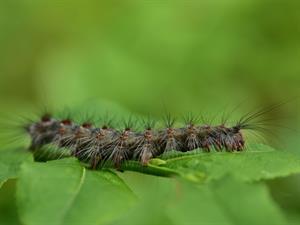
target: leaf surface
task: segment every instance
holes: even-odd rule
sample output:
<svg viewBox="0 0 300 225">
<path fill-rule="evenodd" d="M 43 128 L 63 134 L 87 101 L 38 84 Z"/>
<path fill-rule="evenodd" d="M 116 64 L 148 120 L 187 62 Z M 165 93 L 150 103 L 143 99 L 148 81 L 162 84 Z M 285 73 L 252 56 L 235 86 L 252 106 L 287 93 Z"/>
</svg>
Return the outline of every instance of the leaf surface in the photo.
<svg viewBox="0 0 300 225">
<path fill-rule="evenodd" d="M 256 145 L 251 147 L 251 149 L 247 151 L 235 153 L 223 152 L 214 152 L 206 153 L 202 152 L 178 153 L 173 153 L 170 155 L 161 156 L 167 162 L 161 166 L 177 171 L 182 176 L 188 179 L 196 181 L 203 181 L 207 182 L 221 178 L 227 174 L 231 174 L 238 179 L 245 181 L 257 181 L 263 179 L 273 179 L 273 178 L 286 176 L 297 173 L 300 173 L 300 157 L 287 151 L 283 151 L 275 150 L 268 146 L 264 145 Z"/>
<path fill-rule="evenodd" d="M 27 150 L 18 148 L 14 149 L 1 150 L 0 153 L 0 187 L 7 179 L 16 178 L 17 178 L 18 174 L 20 170 L 20 167 L 23 162 L 32 162 L 33 160 L 32 154 L 30 154 Z"/>
<path fill-rule="evenodd" d="M 101 224 L 111 220 L 133 204 L 135 199 L 134 195 L 118 176 L 110 171 L 94 171 L 88 170 L 78 163 L 77 160 L 73 159 L 66 159 L 44 163 L 29 163 L 22 165 L 22 170 L 17 187 L 17 201 L 22 222 L 27 225 L 49 224 L 53 225 L 78 224 Z"/>
<path fill-rule="evenodd" d="M 117 220 L 114 224 L 136 225 L 169 224 L 173 225 L 208 224 L 228 225 L 253 224 L 263 225 L 267 224 L 282 225 L 287 223 L 279 208 L 269 195 L 267 187 L 262 183 L 249 184 L 230 176 L 226 176 L 217 181 L 213 181 L 208 184 L 200 186 L 194 183 L 178 179 L 170 179 L 154 177 L 148 178 L 150 181 L 145 179 L 145 185 L 138 184 L 138 178 L 132 185 L 137 189 L 141 199 L 140 203 L 135 207 L 130 209 L 129 212 Z M 131 183 L 125 179 L 129 184 Z"/>
</svg>

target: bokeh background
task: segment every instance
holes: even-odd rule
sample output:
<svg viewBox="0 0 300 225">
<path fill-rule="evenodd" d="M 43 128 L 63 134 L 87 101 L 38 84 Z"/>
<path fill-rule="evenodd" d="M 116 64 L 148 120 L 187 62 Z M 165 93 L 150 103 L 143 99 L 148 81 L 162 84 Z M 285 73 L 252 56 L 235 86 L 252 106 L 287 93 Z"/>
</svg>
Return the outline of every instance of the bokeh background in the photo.
<svg viewBox="0 0 300 225">
<path fill-rule="evenodd" d="M 158 116 L 167 111 L 175 115 L 181 115 L 190 112 L 200 112 L 208 117 L 215 117 L 224 112 L 231 113 L 233 109 L 239 115 L 253 109 L 281 102 L 289 102 L 278 110 L 269 113 L 269 117 L 277 123 L 271 131 L 277 134 L 276 140 L 283 136 L 282 132 L 290 131 L 278 142 L 286 148 L 294 149 L 300 145 L 296 138 L 299 126 L 300 66 L 300 2 L 293 0 L 224 0 L 202 1 L 180 0 L 150 0 L 108 1 L 58 0 L 52 1 L 22 0 L 0 1 L 0 106 L 3 111 L 22 111 L 25 107 L 62 106 L 76 105 L 95 99 L 118 103 L 134 113 Z"/>
<path fill-rule="evenodd" d="M 160 116 L 166 111 L 179 115 L 189 112 L 204 112 L 211 116 L 218 115 L 236 108 L 235 112 L 240 115 L 254 108 L 287 101 L 286 104 L 266 115 L 275 123 L 272 131 L 278 135 L 272 139 L 280 149 L 287 149 L 300 153 L 299 132 L 300 60 L 300 2 L 295 0 L 198 0 L 115 0 L 111 1 L 57 0 L 0 0 L 0 112 L 21 114 L 27 108 L 37 108 L 45 105 L 66 106 L 79 104 L 95 99 L 116 103 L 136 114 Z M 289 181 L 282 184 L 291 187 L 295 184 Z M 291 201 L 285 204 L 297 204 L 300 209 L 300 203 Z"/>
</svg>

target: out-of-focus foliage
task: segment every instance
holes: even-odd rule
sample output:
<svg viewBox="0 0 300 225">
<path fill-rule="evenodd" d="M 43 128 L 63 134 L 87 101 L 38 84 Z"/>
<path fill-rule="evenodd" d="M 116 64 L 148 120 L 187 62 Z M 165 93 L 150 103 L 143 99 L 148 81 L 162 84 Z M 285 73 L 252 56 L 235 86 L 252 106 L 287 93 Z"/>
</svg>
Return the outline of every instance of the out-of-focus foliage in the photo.
<svg viewBox="0 0 300 225">
<path fill-rule="evenodd" d="M 23 164 L 20 180 L 18 183 L 17 196 L 21 221 L 25 224 L 106 224 L 117 217 L 131 206 L 134 199 L 134 195 L 124 183 L 113 173 L 109 171 L 101 171 L 96 173 L 83 167 L 74 159 L 72 160 L 66 159 L 58 162 L 54 161 L 47 163 L 35 163 Z"/>
<path fill-rule="evenodd" d="M 84 102 L 92 98 L 105 99 L 119 103 L 138 113 L 148 113 L 159 116 L 166 110 L 178 115 L 192 111 L 205 113 L 211 118 L 216 111 L 230 111 L 238 105 L 238 114 L 255 107 L 292 99 L 299 95 L 300 73 L 299 59 L 300 55 L 300 2 L 292 0 L 253 0 L 173 1 L 163 0 L 136 1 L 87 1 L 77 0 L 43 1 L 15 0 L 17 1 L 0 1 L 0 101 L 2 109 L 18 105 L 57 106 L 62 106 Z M 299 124 L 299 97 L 278 111 L 267 115 L 273 119 L 280 117 L 289 118 L 284 123 L 288 128 Z M 17 112 L 21 110 L 14 107 Z M 290 141 L 286 143 L 291 146 Z"/>
<path fill-rule="evenodd" d="M 94 99 L 107 101 L 102 110 L 110 109 L 119 112 L 119 108 L 114 106 L 115 101 L 134 114 L 160 116 L 167 111 L 177 116 L 191 112 L 204 114 L 208 119 L 219 118 L 224 114 L 230 114 L 232 119 L 238 118 L 244 113 L 257 108 L 284 101 L 288 103 L 265 115 L 264 119 L 271 123 L 270 131 L 263 134 L 275 147 L 300 153 L 299 127 L 300 65 L 300 2 L 295 0 L 214 0 L 210 1 L 170 0 L 116 0 L 112 1 L 82 0 L 1 0 L 0 5 L 0 143 L 6 143 L 7 132 L 11 124 L 18 123 L 18 114 L 27 118 L 29 112 L 46 108 L 59 108 L 74 105 L 79 106 Z M 158 180 L 125 173 L 120 175 L 126 183 L 132 182 L 131 188 L 142 200 L 133 215 L 116 220 L 115 224 L 148 222 L 153 215 L 156 223 L 181 224 L 188 221 L 193 222 L 205 217 L 209 223 L 211 214 L 199 213 L 195 209 L 198 205 L 200 210 L 217 209 L 218 215 L 214 220 L 223 224 L 255 224 L 272 218 L 281 224 L 286 218 L 299 225 L 300 193 L 295 187 L 299 184 L 299 176 L 288 177 L 267 182 L 271 197 L 264 183 L 247 184 L 227 177 L 209 186 L 193 187 L 177 181 L 179 190 L 187 190 L 186 196 L 173 198 L 174 202 L 164 199 L 163 193 L 178 194 L 178 189 L 160 184 L 174 181 Z M 16 191 L 23 199 L 19 205 L 30 204 L 39 209 L 33 202 L 25 202 L 40 196 L 26 195 L 25 187 L 32 191 L 46 189 L 26 183 L 32 174 L 52 169 L 47 167 L 39 170 L 39 166 L 28 163 L 22 179 L 6 181 L 0 191 L 0 224 L 16 224 L 21 222 L 30 225 L 37 217 L 22 208 L 18 214 L 15 196 Z M 30 157 L 1 152 L 1 163 L 6 167 L 0 171 L 0 184 L 8 178 L 17 178 L 20 163 Z M 191 220 L 186 220 L 180 213 L 184 209 Z M 264 211 L 255 210 L 256 205 L 264 206 Z M 157 204 L 166 208 L 159 212 Z M 140 217 L 134 218 L 135 212 L 139 212 Z M 241 217 L 235 218 L 238 209 Z M 19 180 L 25 184 L 20 188 Z M 205 202 L 211 204 L 207 209 Z M 171 203 L 176 206 L 167 208 Z M 67 220 L 56 220 L 62 223 Z"/>
</svg>

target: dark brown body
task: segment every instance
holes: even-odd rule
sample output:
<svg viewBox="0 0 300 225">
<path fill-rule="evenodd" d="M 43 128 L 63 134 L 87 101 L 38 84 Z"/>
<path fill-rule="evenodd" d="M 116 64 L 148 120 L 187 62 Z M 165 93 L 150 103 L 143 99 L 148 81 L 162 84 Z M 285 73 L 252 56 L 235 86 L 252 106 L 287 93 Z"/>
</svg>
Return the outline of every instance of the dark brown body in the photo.
<svg viewBox="0 0 300 225">
<path fill-rule="evenodd" d="M 138 160 L 145 166 L 151 158 L 156 157 L 165 152 L 173 150 L 182 152 L 189 151 L 196 149 L 202 149 L 207 152 L 213 149 L 219 151 L 225 150 L 228 151 L 243 151 L 245 142 L 241 130 L 238 126 L 230 127 L 225 127 L 224 125 L 214 126 L 188 124 L 184 127 L 180 128 L 169 127 L 161 130 L 155 130 L 148 128 L 141 132 L 135 132 L 128 128 L 120 131 L 106 126 L 99 128 L 95 128 L 89 123 L 85 123 L 81 125 L 77 125 L 68 120 L 58 120 L 48 117 L 36 123 L 30 125 L 27 130 L 31 137 L 31 150 L 37 150 L 42 146 L 46 144 L 54 144 L 60 147 L 69 148 L 72 154 L 80 160 L 90 162 L 92 168 L 95 168 L 104 163 L 111 161 L 116 167 L 120 167 L 121 163 L 127 160 Z"/>
</svg>

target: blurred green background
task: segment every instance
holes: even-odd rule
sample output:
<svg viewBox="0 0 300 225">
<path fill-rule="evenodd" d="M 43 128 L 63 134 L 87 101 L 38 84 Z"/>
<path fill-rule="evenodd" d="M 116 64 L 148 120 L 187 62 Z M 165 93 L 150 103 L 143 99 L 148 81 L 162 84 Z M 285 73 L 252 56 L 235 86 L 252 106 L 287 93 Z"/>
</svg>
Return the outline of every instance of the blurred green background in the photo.
<svg viewBox="0 0 300 225">
<path fill-rule="evenodd" d="M 286 105 L 266 116 L 281 125 L 272 127 L 277 135 L 273 140 L 283 149 L 300 151 L 299 132 L 300 59 L 300 2 L 296 0 L 215 0 L 210 1 L 182 0 L 119 0 L 107 1 L 61 0 L 0 0 L 0 110 L 5 113 L 16 112 L 20 114 L 28 108 L 37 108 L 43 106 L 67 106 L 98 99 L 117 103 L 137 114 L 150 114 L 160 117 L 166 110 L 177 116 L 189 112 L 206 112 L 211 116 L 229 112 L 238 106 L 237 114 L 278 102 L 289 101 Z M 283 187 L 286 192 L 298 192 L 293 184 L 299 182 L 299 176 L 294 182 L 273 183 L 272 187 Z M 300 208 L 299 201 L 278 196 L 278 200 Z M 1 208 L 11 214 L 11 218 L 15 218 L 7 202 L 2 201 Z M 0 192 L 3 196 L 10 191 L 10 183 Z"/>
<path fill-rule="evenodd" d="M 1 0 L 0 5 L 0 105 L 3 111 L 22 111 L 24 107 L 59 106 L 70 106 L 97 99 L 115 102 L 135 113 L 159 116 L 166 110 L 177 116 L 189 112 L 200 112 L 210 117 L 229 111 L 238 106 L 238 115 L 260 107 L 284 101 L 293 100 L 268 116 L 274 119 L 286 119 L 280 124 L 292 129 L 271 128 L 289 133 L 281 141 L 288 148 L 300 147 L 297 139 L 299 124 L 300 66 L 300 2 L 293 0 L 229 0 L 195 1 L 174 0 L 170 1 L 155 0 L 105 1 L 61 0 L 50 1 L 28 0 L 17 0 L 9 1 Z"/>
</svg>

